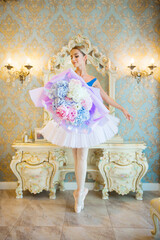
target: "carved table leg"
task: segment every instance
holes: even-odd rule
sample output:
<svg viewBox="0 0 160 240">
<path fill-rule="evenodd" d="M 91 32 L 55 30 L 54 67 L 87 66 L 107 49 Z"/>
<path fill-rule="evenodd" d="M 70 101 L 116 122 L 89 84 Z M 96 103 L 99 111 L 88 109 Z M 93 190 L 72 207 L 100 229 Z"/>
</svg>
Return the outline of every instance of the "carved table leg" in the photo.
<svg viewBox="0 0 160 240">
<path fill-rule="evenodd" d="M 136 197 L 137 200 L 143 200 L 143 192 L 141 180 L 142 178 L 146 173 L 148 169 L 148 163 L 144 153 L 143 154 L 141 150 L 140 150 L 136 152 L 136 156 L 137 162 L 142 168 L 142 170 L 137 180 L 137 184 Z"/>
<path fill-rule="evenodd" d="M 64 183 L 65 177 L 67 173 L 67 171 L 63 172 L 61 172 L 60 175 L 59 183 L 60 185 L 60 191 L 65 191 Z"/>
<path fill-rule="evenodd" d="M 95 181 L 94 186 L 94 191 L 99 191 L 100 190 L 99 183 L 100 182 Z"/>
<path fill-rule="evenodd" d="M 98 166 L 100 172 L 103 179 L 104 189 L 103 187 L 102 194 L 102 199 L 107 199 L 109 198 L 108 189 L 108 184 L 107 177 L 105 171 L 104 172 L 105 167 L 109 161 L 108 152 L 107 150 L 103 149 L 103 155 L 100 159 Z"/>
<path fill-rule="evenodd" d="M 105 186 L 102 191 L 102 199 L 109 199 L 108 189 L 107 186 Z"/>
<path fill-rule="evenodd" d="M 142 184 L 139 184 L 139 185 L 136 191 L 136 199 L 139 200 L 143 200 L 143 193 Z"/>
<path fill-rule="evenodd" d="M 51 159 L 50 158 L 50 162 L 53 166 L 54 171 L 53 171 L 51 179 L 50 191 L 49 196 L 50 199 L 56 199 L 56 195 L 57 185 L 60 183 L 54 179 L 56 174 L 57 174 L 59 166 L 59 163 L 58 162 L 53 159 L 55 158 Z"/>
<path fill-rule="evenodd" d="M 56 199 L 56 187 L 55 187 L 51 189 L 50 188 L 49 198 L 52 199 Z"/>
<path fill-rule="evenodd" d="M 16 198 L 23 198 L 23 191 L 21 185 L 19 185 L 16 189 Z"/>
<path fill-rule="evenodd" d="M 142 189 L 138 189 L 136 192 L 136 199 L 139 200 L 143 200 L 143 190 Z"/>
<path fill-rule="evenodd" d="M 60 184 L 60 191 L 65 191 L 64 182 L 65 181 L 61 181 Z"/>
<path fill-rule="evenodd" d="M 22 156 L 22 151 L 17 151 L 15 155 L 15 156 L 12 157 L 12 160 L 10 164 L 10 167 L 13 172 L 17 178 L 18 180 L 18 187 L 16 189 L 16 198 L 23 198 L 23 194 L 22 181 L 21 177 L 18 171 L 17 170 L 17 165 L 21 162 Z"/>
</svg>

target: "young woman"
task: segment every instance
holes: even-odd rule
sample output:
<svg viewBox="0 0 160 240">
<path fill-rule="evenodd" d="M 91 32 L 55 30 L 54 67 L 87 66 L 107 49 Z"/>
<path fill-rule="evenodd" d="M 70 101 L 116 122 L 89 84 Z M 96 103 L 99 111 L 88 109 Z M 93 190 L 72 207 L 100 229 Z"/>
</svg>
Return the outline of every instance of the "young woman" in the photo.
<svg viewBox="0 0 160 240">
<path fill-rule="evenodd" d="M 77 75 L 81 76 L 88 86 L 98 88 L 100 89 L 100 94 L 103 100 L 108 104 L 122 111 L 128 121 L 129 120 L 133 117 L 122 107 L 122 106 L 117 103 L 110 97 L 106 93 L 101 86 L 99 81 L 95 77 L 88 74 L 87 75 L 86 67 L 87 55 L 85 54 L 85 50 L 83 46 L 75 46 L 70 52 L 71 61 L 74 67 L 75 67 L 75 71 Z M 77 184 L 77 190 L 74 191 L 73 196 L 74 194 L 75 204 L 75 212 L 79 213 L 84 207 L 84 200 L 88 192 L 88 189 L 84 187 L 85 183 L 86 174 L 87 166 L 87 159 L 88 149 L 86 148 L 74 148 L 72 149 L 75 163 L 75 172 Z"/>
<path fill-rule="evenodd" d="M 89 189 L 85 188 L 85 182 L 87 167 L 87 161 L 88 149 L 90 146 L 94 146 L 104 142 L 112 138 L 118 131 L 118 127 L 119 119 L 109 114 L 108 110 L 103 103 L 103 99 L 108 104 L 121 110 L 129 121 L 132 117 L 125 109 L 108 96 L 101 86 L 99 81 L 93 76 L 87 75 L 86 66 L 87 56 L 83 46 L 75 46 L 70 52 L 71 61 L 76 71 L 69 69 L 54 77 L 43 87 L 36 89 L 30 90 L 30 95 L 36 107 L 45 107 L 47 110 L 52 112 L 53 120 L 48 121 L 45 127 L 40 132 L 44 137 L 46 139 L 54 144 L 71 148 L 73 153 L 75 165 L 75 172 L 77 184 L 77 190 L 74 191 L 73 195 L 75 200 L 75 204 L 74 208 L 76 213 L 79 213 L 84 207 L 84 201 Z M 72 91 L 70 87 L 72 84 Z"/>
</svg>

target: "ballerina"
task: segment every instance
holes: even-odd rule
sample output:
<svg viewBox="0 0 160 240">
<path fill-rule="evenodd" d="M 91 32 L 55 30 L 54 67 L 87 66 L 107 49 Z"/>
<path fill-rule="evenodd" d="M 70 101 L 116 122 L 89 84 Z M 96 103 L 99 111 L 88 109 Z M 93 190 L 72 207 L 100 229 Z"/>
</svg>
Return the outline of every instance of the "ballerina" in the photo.
<svg viewBox="0 0 160 240">
<path fill-rule="evenodd" d="M 73 193 L 75 201 L 74 209 L 76 213 L 80 213 L 84 206 L 84 201 L 89 190 L 85 186 L 85 182 L 87 167 L 87 162 L 88 148 L 103 143 L 107 140 L 111 139 L 118 131 L 118 127 L 119 119 L 109 114 L 109 111 L 102 102 L 104 101 L 108 104 L 122 111 L 127 120 L 134 118 L 124 108 L 107 95 L 97 78 L 88 74 L 86 70 L 87 55 L 86 55 L 84 46 L 76 46 L 70 50 L 71 61 L 76 71 L 69 69 L 55 76 L 43 87 L 36 89 L 30 90 L 30 96 L 36 107 L 44 107 L 52 113 L 53 120 L 48 121 L 46 125 L 40 132 L 46 140 L 60 146 L 68 147 L 72 149 L 74 159 L 77 188 Z"/>
</svg>

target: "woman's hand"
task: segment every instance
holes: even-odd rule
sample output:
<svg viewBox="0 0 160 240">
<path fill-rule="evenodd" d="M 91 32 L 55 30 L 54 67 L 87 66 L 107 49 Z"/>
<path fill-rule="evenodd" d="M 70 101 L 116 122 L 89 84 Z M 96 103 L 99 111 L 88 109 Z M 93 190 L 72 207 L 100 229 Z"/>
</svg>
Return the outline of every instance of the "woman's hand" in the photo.
<svg viewBox="0 0 160 240">
<path fill-rule="evenodd" d="M 128 113 L 128 111 L 123 108 L 122 111 L 125 116 L 127 120 L 132 120 L 130 119 L 134 117 Z"/>
</svg>

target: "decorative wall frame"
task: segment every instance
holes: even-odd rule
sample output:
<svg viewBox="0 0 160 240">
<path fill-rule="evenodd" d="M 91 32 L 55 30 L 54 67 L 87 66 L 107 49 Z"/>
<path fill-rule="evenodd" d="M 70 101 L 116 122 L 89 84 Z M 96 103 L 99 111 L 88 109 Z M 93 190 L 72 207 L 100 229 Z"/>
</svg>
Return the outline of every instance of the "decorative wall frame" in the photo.
<svg viewBox="0 0 160 240">
<path fill-rule="evenodd" d="M 42 129 L 40 128 L 36 128 L 34 129 L 35 135 L 35 142 L 41 142 L 46 141 L 42 134 L 38 131 Z"/>
</svg>

